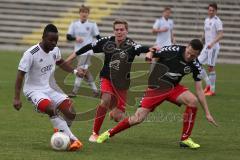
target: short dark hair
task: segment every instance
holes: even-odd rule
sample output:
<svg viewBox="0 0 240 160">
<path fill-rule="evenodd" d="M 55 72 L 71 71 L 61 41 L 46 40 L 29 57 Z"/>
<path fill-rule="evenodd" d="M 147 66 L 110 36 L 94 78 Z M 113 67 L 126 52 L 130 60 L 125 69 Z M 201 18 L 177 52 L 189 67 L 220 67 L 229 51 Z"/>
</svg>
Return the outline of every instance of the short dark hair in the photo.
<svg viewBox="0 0 240 160">
<path fill-rule="evenodd" d="M 190 45 L 194 50 L 198 50 L 200 54 L 201 50 L 202 52 L 203 46 L 202 42 L 198 39 L 194 39 L 192 40 L 191 40 L 189 44 L 190 44 Z"/>
<path fill-rule="evenodd" d="M 171 11 L 171 7 L 165 7 L 163 10 L 163 12 L 167 11 Z"/>
<path fill-rule="evenodd" d="M 217 4 L 218 3 L 213 2 L 215 3 L 210 3 L 208 6 L 208 8 L 211 7 L 215 9 L 216 11 L 218 9 Z"/>
<path fill-rule="evenodd" d="M 45 35 L 50 32 L 57 33 L 58 33 L 58 30 L 56 26 L 52 24 L 47 24 L 49 25 L 46 25 L 43 32 L 43 36 L 47 36 Z"/>
<path fill-rule="evenodd" d="M 115 25 L 118 24 L 123 24 L 125 27 L 127 31 L 128 29 L 128 22 L 126 20 L 122 19 L 116 19 L 113 23 L 113 29 L 115 29 Z"/>
</svg>

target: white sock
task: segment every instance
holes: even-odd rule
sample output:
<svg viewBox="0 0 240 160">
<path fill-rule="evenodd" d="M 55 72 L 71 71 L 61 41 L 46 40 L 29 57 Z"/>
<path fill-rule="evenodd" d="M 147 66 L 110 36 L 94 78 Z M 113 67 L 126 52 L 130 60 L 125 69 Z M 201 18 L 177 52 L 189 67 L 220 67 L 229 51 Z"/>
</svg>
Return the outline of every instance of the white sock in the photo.
<svg viewBox="0 0 240 160">
<path fill-rule="evenodd" d="M 201 74 L 207 86 L 210 86 L 211 84 L 210 80 L 205 69 L 203 67 Z"/>
<path fill-rule="evenodd" d="M 97 92 L 98 92 L 98 90 L 96 86 L 95 82 L 89 82 L 89 84 L 94 91 Z"/>
<path fill-rule="evenodd" d="M 79 90 L 81 83 L 83 79 L 79 77 L 76 77 L 75 80 L 73 91 L 76 95 L 77 94 Z"/>
<path fill-rule="evenodd" d="M 217 72 L 213 71 L 209 73 L 209 77 L 210 83 L 211 83 L 210 88 L 212 92 L 215 92 L 215 87 L 216 77 L 216 73 Z"/>
<path fill-rule="evenodd" d="M 70 139 L 74 140 L 78 140 L 77 137 L 74 136 L 67 124 L 65 120 L 64 120 L 58 116 L 54 116 L 50 118 L 51 123 L 52 123 L 54 128 L 58 128 L 57 129 L 62 131 L 70 137 Z"/>
<path fill-rule="evenodd" d="M 99 91 L 98 90 L 94 81 L 92 74 L 89 72 L 88 73 L 88 83 L 95 92 Z"/>
</svg>

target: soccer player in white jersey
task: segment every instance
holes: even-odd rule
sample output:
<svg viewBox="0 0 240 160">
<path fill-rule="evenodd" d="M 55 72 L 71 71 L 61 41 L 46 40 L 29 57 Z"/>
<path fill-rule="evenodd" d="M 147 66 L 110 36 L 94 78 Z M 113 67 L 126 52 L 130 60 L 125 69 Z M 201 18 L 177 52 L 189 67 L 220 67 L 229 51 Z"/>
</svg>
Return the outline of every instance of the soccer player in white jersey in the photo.
<svg viewBox="0 0 240 160">
<path fill-rule="evenodd" d="M 215 3 L 211 3 L 208 7 L 208 16 L 205 20 L 204 25 L 204 33 L 203 38 L 205 42 L 205 46 L 200 55 L 198 59 L 201 64 L 207 64 L 208 66 L 208 70 L 209 74 L 208 76 L 205 70 L 203 70 L 202 74 L 206 83 L 206 88 L 205 86 L 204 92 L 206 96 L 211 96 L 215 95 L 215 88 L 216 76 L 215 65 L 218 53 L 219 53 L 220 47 L 219 41 L 222 39 L 223 35 L 223 26 L 222 22 L 218 16 L 216 15 L 217 13 L 217 4 Z"/>
<path fill-rule="evenodd" d="M 75 41 L 75 44 L 74 51 L 76 51 L 80 49 L 84 46 L 88 44 L 93 42 L 94 38 L 99 39 L 101 38 L 99 34 L 99 30 L 96 23 L 91 21 L 88 21 L 88 17 L 90 12 L 90 8 L 86 6 L 82 5 L 79 10 L 80 18 L 80 19 L 73 22 L 71 24 L 69 27 L 67 35 L 67 40 L 70 41 Z M 93 51 L 89 51 L 82 55 L 77 58 L 78 62 L 78 67 L 85 70 L 86 72 L 85 77 L 87 80 L 90 86 L 92 87 L 94 96 L 98 97 L 98 90 L 94 81 L 92 74 L 87 70 L 88 68 L 91 64 L 90 60 L 92 52 Z M 68 95 L 71 97 L 75 97 L 79 90 L 83 78 L 77 76 L 74 83 L 74 87 L 71 94 Z"/>
<path fill-rule="evenodd" d="M 36 109 L 38 111 L 49 115 L 50 120 L 53 125 L 55 131 L 61 131 L 65 133 L 69 136 L 71 140 L 71 144 L 69 148 L 70 151 L 74 151 L 82 148 L 82 143 L 78 139 L 71 131 L 67 124 L 66 120 L 70 121 L 74 120 L 75 116 L 74 109 L 70 100 L 64 93 L 57 91 L 50 86 L 51 77 L 54 73 L 56 65 L 57 65 L 65 71 L 74 73 L 79 76 L 81 75 L 79 71 L 73 68 L 66 63 L 61 57 L 60 51 L 58 47 L 56 46 L 58 41 L 58 31 L 56 27 L 52 24 L 48 24 L 44 29 L 41 42 L 29 48 L 23 55 L 21 59 L 18 67 L 18 71 L 15 86 L 15 94 L 13 102 L 13 105 L 16 110 L 21 110 L 22 104 L 20 98 L 20 94 L 22 86 L 24 80 L 23 92 L 27 99 L 32 102 Z M 56 111 L 60 111 L 63 115 L 62 118 Z"/>
<path fill-rule="evenodd" d="M 153 26 L 152 33 L 156 33 L 157 35 L 156 41 L 156 45 L 160 48 L 162 48 L 164 46 L 168 46 L 173 44 L 174 42 L 175 44 L 175 37 L 174 39 L 173 29 L 174 25 L 173 20 L 168 17 L 170 17 L 172 12 L 170 7 L 167 7 L 163 9 L 162 17 L 158 19 L 157 18 Z"/>
</svg>

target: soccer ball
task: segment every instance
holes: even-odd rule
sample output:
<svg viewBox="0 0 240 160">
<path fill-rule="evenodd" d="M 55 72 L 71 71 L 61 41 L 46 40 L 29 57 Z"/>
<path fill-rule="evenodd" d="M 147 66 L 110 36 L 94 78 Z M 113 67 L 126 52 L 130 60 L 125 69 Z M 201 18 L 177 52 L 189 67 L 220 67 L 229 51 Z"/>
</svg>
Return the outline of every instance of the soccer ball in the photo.
<svg viewBox="0 0 240 160">
<path fill-rule="evenodd" d="M 63 151 L 67 150 L 70 144 L 70 140 L 69 136 L 62 132 L 57 132 L 53 134 L 51 138 L 51 143 L 50 141 L 51 147 L 55 150 L 59 151 Z"/>
</svg>

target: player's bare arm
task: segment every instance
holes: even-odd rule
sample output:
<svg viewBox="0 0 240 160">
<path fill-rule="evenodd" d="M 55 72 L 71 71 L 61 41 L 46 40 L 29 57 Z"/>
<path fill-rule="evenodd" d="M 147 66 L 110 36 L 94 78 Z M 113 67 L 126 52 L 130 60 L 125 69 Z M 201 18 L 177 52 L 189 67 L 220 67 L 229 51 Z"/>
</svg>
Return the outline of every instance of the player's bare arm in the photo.
<svg viewBox="0 0 240 160">
<path fill-rule="evenodd" d="M 221 30 L 217 32 L 217 36 L 214 38 L 213 42 L 211 42 L 208 46 L 209 50 L 210 49 L 218 42 L 223 38 L 223 30 Z"/>
<path fill-rule="evenodd" d="M 20 95 L 22 87 L 23 80 L 24 78 L 25 72 L 18 70 L 17 76 L 15 84 L 15 94 L 13 102 L 13 107 L 17 110 L 21 110 L 19 109 L 23 106 L 22 105 L 20 98 Z"/>
<path fill-rule="evenodd" d="M 67 62 L 65 63 L 71 64 L 72 62 L 77 56 L 74 51 L 73 53 L 69 55 L 65 61 Z"/>
<path fill-rule="evenodd" d="M 196 95 L 205 113 L 207 120 L 211 123 L 216 126 L 218 126 L 218 124 L 216 123 L 209 110 L 207 102 L 202 88 L 202 84 L 201 81 L 196 81 L 195 83 Z"/>
<path fill-rule="evenodd" d="M 85 74 L 85 72 L 83 70 L 79 69 L 75 69 L 67 63 L 63 59 L 59 59 L 61 60 L 57 61 L 57 63 L 56 63 L 59 67 L 65 71 L 70 73 L 74 73 L 75 75 L 79 77 L 83 77 Z"/>
</svg>

